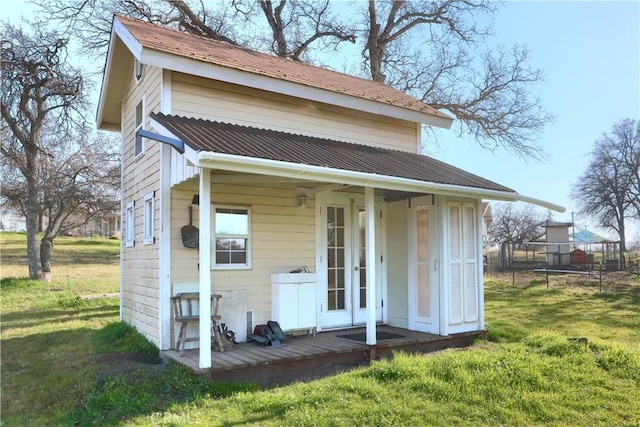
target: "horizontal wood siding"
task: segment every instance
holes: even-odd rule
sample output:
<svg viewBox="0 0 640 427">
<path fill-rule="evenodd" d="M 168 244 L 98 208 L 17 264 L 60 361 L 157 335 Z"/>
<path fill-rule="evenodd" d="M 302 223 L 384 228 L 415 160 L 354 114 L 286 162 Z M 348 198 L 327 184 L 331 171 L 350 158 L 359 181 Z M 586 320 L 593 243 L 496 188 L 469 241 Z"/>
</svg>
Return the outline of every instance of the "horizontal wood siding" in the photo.
<svg viewBox="0 0 640 427">
<path fill-rule="evenodd" d="M 251 206 L 251 231 L 252 265 L 251 270 L 212 271 L 213 289 L 248 290 L 247 310 L 254 310 L 255 322 L 265 322 L 271 319 L 271 291 L 270 274 L 274 272 L 287 272 L 305 264 L 315 271 L 315 210 L 313 200 L 309 201 L 308 206 L 304 209 L 297 208 L 297 192 L 294 184 L 256 184 L 212 184 L 212 202 L 217 204 Z M 181 239 L 181 228 L 188 223 L 188 207 L 191 202 L 193 194 L 197 194 L 197 186 L 193 182 L 190 186 L 172 190 L 172 199 L 172 279 L 173 283 L 186 282 L 198 282 L 198 250 L 184 248 Z M 194 225 L 199 228 L 200 220 L 198 206 L 194 206 Z"/>
<path fill-rule="evenodd" d="M 135 246 L 123 248 L 122 255 L 122 310 L 123 320 L 135 327 L 154 343 L 159 346 L 159 286 L 158 277 L 160 198 L 160 144 L 151 140 L 144 140 L 144 154 L 135 157 L 134 152 L 135 138 L 134 134 L 136 106 L 144 96 L 145 129 L 150 129 L 148 115 L 153 111 L 160 112 L 162 69 L 145 66 L 143 77 L 137 84 L 133 78 L 133 69 L 129 75 L 131 78 L 127 87 L 123 103 L 122 137 L 123 143 L 122 153 L 123 167 L 122 199 L 124 206 L 133 201 L 135 205 Z M 154 224 L 156 242 L 152 244 L 144 244 L 143 233 L 143 212 L 145 195 L 155 191 L 154 201 L 155 205 Z M 123 230 L 126 230 L 125 218 L 123 214 Z"/>
<path fill-rule="evenodd" d="M 218 82 L 178 73 L 172 73 L 172 114 L 269 129 L 361 144 L 412 152 L 418 152 L 418 128 L 415 123 L 389 118 L 295 98 Z"/>
</svg>

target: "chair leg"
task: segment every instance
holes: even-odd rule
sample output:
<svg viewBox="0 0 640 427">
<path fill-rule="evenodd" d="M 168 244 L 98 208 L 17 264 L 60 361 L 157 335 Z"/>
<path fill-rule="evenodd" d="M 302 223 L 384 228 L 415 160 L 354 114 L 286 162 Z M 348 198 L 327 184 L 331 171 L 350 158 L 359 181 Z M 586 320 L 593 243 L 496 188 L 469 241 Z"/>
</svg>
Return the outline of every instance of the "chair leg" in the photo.
<svg viewBox="0 0 640 427">
<path fill-rule="evenodd" d="M 222 335 L 220 330 L 219 325 L 217 320 L 212 320 L 212 330 L 213 334 L 212 334 L 214 338 L 218 344 L 218 348 L 220 352 L 224 352 L 224 344 Z"/>
<path fill-rule="evenodd" d="M 176 348 L 177 352 L 179 349 L 181 357 L 183 355 L 184 355 L 186 335 L 187 323 L 183 322 L 182 321 L 178 337 Z"/>
</svg>

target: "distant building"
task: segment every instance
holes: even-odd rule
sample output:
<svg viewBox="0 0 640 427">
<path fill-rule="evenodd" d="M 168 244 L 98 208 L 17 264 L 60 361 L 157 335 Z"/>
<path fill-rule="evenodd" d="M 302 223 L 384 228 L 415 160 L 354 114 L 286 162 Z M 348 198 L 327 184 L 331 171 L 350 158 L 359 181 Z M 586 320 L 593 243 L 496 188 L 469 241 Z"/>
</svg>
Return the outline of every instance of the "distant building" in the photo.
<svg viewBox="0 0 640 427">
<path fill-rule="evenodd" d="M 569 222 L 556 222 L 548 220 L 541 226 L 546 229 L 547 255 L 547 262 L 549 266 L 567 266 L 571 264 L 570 256 L 571 248 L 570 250 L 569 229 L 574 223 Z M 556 245 L 548 243 L 557 243 Z"/>
<path fill-rule="evenodd" d="M 26 231 L 26 222 L 24 217 L 14 210 L 4 206 L 0 206 L 0 231 L 17 232 L 21 232 Z"/>
</svg>

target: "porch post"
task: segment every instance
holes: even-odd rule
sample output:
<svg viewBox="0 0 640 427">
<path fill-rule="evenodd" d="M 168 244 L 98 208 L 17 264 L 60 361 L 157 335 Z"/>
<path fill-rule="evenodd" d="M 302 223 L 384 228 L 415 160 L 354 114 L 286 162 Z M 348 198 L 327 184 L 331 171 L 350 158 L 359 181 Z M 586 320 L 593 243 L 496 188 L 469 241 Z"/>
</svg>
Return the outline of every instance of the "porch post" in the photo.
<svg viewBox="0 0 640 427">
<path fill-rule="evenodd" d="M 209 302 L 211 298 L 211 184 L 211 169 L 200 167 L 199 189 L 200 205 L 199 256 L 199 292 L 200 296 L 199 313 L 199 368 L 206 369 L 211 367 L 211 330 L 212 326 L 211 317 L 211 305 Z"/>
<path fill-rule="evenodd" d="M 376 344 L 376 284 L 376 265 L 375 256 L 376 252 L 375 243 L 375 221 L 374 198 L 374 188 L 370 187 L 365 187 L 365 203 L 366 225 L 366 296 L 367 300 L 366 307 L 367 312 L 366 335 L 366 345 L 372 345 Z"/>
</svg>

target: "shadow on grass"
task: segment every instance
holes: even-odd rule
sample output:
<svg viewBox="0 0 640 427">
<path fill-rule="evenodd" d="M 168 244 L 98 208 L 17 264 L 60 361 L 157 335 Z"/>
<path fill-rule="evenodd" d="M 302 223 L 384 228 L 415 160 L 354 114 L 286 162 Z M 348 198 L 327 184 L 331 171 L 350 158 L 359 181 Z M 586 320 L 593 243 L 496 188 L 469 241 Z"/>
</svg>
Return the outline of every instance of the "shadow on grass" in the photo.
<svg viewBox="0 0 640 427">
<path fill-rule="evenodd" d="M 85 327 L 58 330 L 47 333 L 38 333 L 2 340 L 1 347 L 2 369 L 2 426 L 45 425 L 117 425 L 142 416 L 150 416 L 166 422 L 165 414 L 171 414 L 171 409 L 178 405 L 197 402 L 203 399 L 224 398 L 240 392 L 255 391 L 259 389 L 256 384 L 211 382 L 197 376 L 189 369 L 179 364 L 150 358 L 151 347 L 158 353 L 157 349 L 136 332 L 126 335 L 104 332 L 115 323 L 111 323 L 106 327 L 98 330 Z M 55 316 L 46 321 L 59 323 Z"/>
<path fill-rule="evenodd" d="M 72 425 L 114 424 L 133 419 L 140 416 L 149 416 L 156 421 L 177 421 L 181 415 L 176 417 L 170 412 L 170 408 L 199 401 L 206 398 L 220 398 L 227 397 L 239 392 L 256 391 L 258 385 L 246 383 L 225 383 L 208 381 L 198 376 L 190 369 L 173 361 L 165 362 L 159 358 L 159 350 L 131 326 L 123 322 L 114 322 L 94 333 L 92 339 L 96 351 L 111 351 L 100 358 L 110 363 L 104 363 L 98 374 L 95 384 L 87 398 L 77 405 L 71 415 Z M 137 363 L 144 360 L 149 363 Z"/>
<path fill-rule="evenodd" d="M 2 327 L 3 331 L 9 331 L 13 329 L 23 329 L 37 326 L 47 322 L 65 323 L 67 322 L 81 320 L 85 321 L 103 318 L 112 318 L 118 314 L 119 310 L 119 300 L 111 298 L 109 303 L 104 302 L 96 306 L 80 306 L 75 308 L 42 310 L 27 312 L 11 312 L 2 314 Z"/>
<path fill-rule="evenodd" d="M 69 244 L 69 247 L 59 251 L 55 251 L 52 260 L 56 266 L 87 263 L 96 264 L 111 264 L 118 263 L 120 255 L 119 250 L 100 245 L 96 245 L 90 248 Z M 23 248 L 3 248 L 2 253 L 3 264 L 21 264 L 26 266 L 26 255 Z"/>
</svg>

